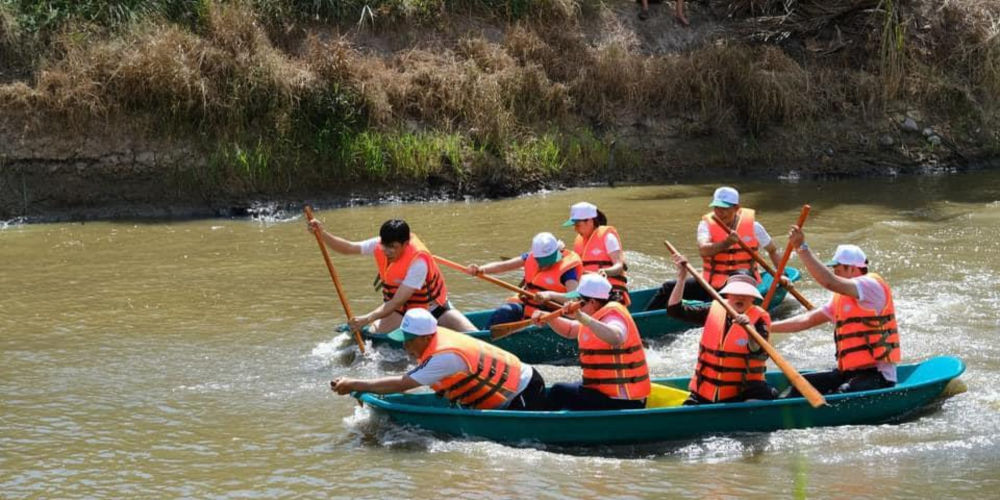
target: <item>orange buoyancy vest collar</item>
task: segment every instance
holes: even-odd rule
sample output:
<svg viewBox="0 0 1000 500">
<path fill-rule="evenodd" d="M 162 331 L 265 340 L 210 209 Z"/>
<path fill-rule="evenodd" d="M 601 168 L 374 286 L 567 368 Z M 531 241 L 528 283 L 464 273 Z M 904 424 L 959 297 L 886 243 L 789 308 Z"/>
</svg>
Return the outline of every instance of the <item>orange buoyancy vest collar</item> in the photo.
<svg viewBox="0 0 1000 500">
<path fill-rule="evenodd" d="M 421 288 L 413 293 L 403 306 L 395 310 L 404 315 L 406 310 L 417 308 L 429 309 L 432 304 L 443 305 L 447 303 L 447 290 L 442 273 L 427 248 L 415 234 L 411 234 L 409 242 L 403 246 L 402 253 L 396 261 L 390 263 L 387 258 L 380 244 L 375 247 L 374 256 L 383 286 L 382 290 L 384 303 L 390 301 L 402 284 L 411 265 L 415 259 L 421 259 L 426 262 L 428 273 Z"/>
<path fill-rule="evenodd" d="M 714 402 L 730 400 L 739 396 L 747 382 L 765 382 L 767 354 L 762 349 L 756 353 L 751 351 L 749 346 L 752 339 L 749 334 L 742 326 L 735 324 L 726 329 L 727 315 L 725 308 L 719 302 L 713 302 L 708 315 L 699 346 L 699 354 L 694 376 L 690 381 L 689 390 L 710 401 Z M 771 322 L 768 312 L 757 306 L 753 306 L 746 313 L 754 326 L 761 318 L 769 326 Z"/>
<path fill-rule="evenodd" d="M 651 386 L 646 358 L 638 329 L 626 307 L 616 302 L 610 302 L 592 316 L 593 320 L 599 321 L 612 314 L 621 317 L 627 326 L 626 340 L 619 346 L 612 346 L 598 337 L 589 327 L 582 324 L 577 338 L 580 352 L 580 361 L 583 372 L 583 386 L 599 391 L 609 397 L 617 399 L 639 400 L 648 397 Z"/>
<path fill-rule="evenodd" d="M 574 252 L 578 254 L 582 260 L 584 272 L 595 272 L 615 265 L 606 247 L 606 235 L 610 233 L 615 236 L 622 246 L 622 252 L 624 252 L 622 241 L 616 230 L 613 226 L 598 226 L 585 242 L 581 235 L 577 234 L 574 245 Z M 623 268 L 622 274 L 615 276 L 607 276 L 608 281 L 621 298 L 620 302 L 627 307 L 631 302 L 627 287 L 627 274 Z"/>
<path fill-rule="evenodd" d="M 737 243 L 729 248 L 710 257 L 703 257 L 703 276 L 716 290 L 721 289 L 724 285 L 729 276 L 743 270 L 750 270 L 760 284 L 761 276 L 751 254 L 746 251 Z M 751 209 L 741 208 L 737 214 L 738 220 L 736 231 L 739 237 L 755 252 L 759 250 L 759 243 L 754 232 L 755 211 Z M 708 224 L 712 244 L 725 240 L 729 235 L 729 228 L 723 227 L 715 222 L 711 212 L 703 216 L 703 220 Z"/>
<path fill-rule="evenodd" d="M 437 396 L 468 408 L 485 409 L 494 409 L 503 407 L 516 395 L 520 381 L 523 365 L 515 355 L 465 334 L 460 333 L 439 326 L 437 332 L 419 359 L 420 364 L 432 356 L 444 353 L 453 353 L 458 355 L 466 362 L 466 370 L 446 377 L 431 385 Z"/>
<path fill-rule="evenodd" d="M 529 254 L 524 264 L 524 275 L 525 289 L 532 292 L 549 291 L 560 293 L 567 293 L 567 288 L 560 278 L 564 273 L 575 268 L 577 272 L 577 281 L 582 277 L 583 271 L 581 260 L 575 252 L 568 250 L 562 250 L 563 254 L 560 261 L 545 269 L 539 269 L 538 263 L 533 254 Z M 529 319 L 535 310 L 552 310 L 549 306 L 525 300 L 524 317 Z M 511 300 L 520 300 L 517 296 Z"/>
<path fill-rule="evenodd" d="M 878 274 L 870 273 L 866 275 L 875 278 L 882 287 L 885 294 L 886 302 L 884 308 L 880 311 L 863 308 L 855 298 L 847 295 L 835 294 L 832 304 L 834 315 L 838 368 L 841 372 L 874 367 L 880 361 L 899 363 L 901 356 L 898 328 L 891 290 L 883 279 Z"/>
</svg>

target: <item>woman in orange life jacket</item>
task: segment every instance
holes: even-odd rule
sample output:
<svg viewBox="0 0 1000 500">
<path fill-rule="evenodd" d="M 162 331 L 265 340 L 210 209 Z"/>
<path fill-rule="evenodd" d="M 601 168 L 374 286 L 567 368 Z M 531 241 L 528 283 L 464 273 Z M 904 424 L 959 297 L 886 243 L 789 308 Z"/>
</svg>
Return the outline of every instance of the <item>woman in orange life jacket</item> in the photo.
<svg viewBox="0 0 1000 500">
<path fill-rule="evenodd" d="M 851 392 L 891 387 L 897 382 L 896 367 L 901 358 L 898 329 L 892 292 L 882 277 L 868 271 L 868 259 L 860 248 L 854 245 L 838 245 L 832 260 L 823 265 L 810 250 L 802 230 L 793 226 L 789 234 L 789 240 L 800 260 L 813 278 L 822 286 L 834 293 L 830 301 L 822 307 L 774 323 L 771 331 L 775 333 L 789 333 L 801 331 L 833 321 L 838 367 L 834 370 L 803 375 L 818 391 L 825 394 Z"/>
<path fill-rule="evenodd" d="M 606 216 L 594 205 L 584 201 L 571 206 L 570 219 L 563 223 L 563 227 L 573 227 L 577 233 L 573 249 L 582 259 L 584 272 L 596 272 L 606 277 L 613 286 L 611 300 L 629 306 L 631 302 L 627 287 L 626 264 L 620 238 L 616 229 L 608 225 Z"/>
<path fill-rule="evenodd" d="M 737 190 L 731 187 L 721 187 L 715 190 L 711 204 L 712 211 L 704 215 L 698 225 L 696 234 L 699 251 L 703 261 L 703 276 L 716 290 L 721 289 L 729 275 L 748 272 L 760 280 L 758 268 L 751 255 L 738 244 L 738 239 L 742 238 L 753 250 L 764 248 L 777 268 L 779 257 L 776 246 L 762 224 L 756 220 L 756 211 L 741 207 Z M 670 280 L 663 283 L 662 287 L 646 306 L 646 310 L 663 309 L 676 283 Z M 713 299 L 698 285 L 694 278 L 690 277 L 687 284 L 684 299 L 709 302 Z M 721 227 L 712 219 L 712 215 L 718 217 L 727 227 Z"/>
<path fill-rule="evenodd" d="M 430 253 L 416 235 L 412 235 L 406 222 L 397 218 L 383 222 L 378 236 L 359 242 L 346 240 L 324 230 L 317 220 L 307 226 L 310 232 L 319 230 L 325 244 L 338 253 L 348 255 L 357 254 L 374 256 L 383 288 L 383 303 L 369 313 L 355 317 L 350 323 L 351 328 L 357 330 L 372 322 L 375 332 L 387 333 L 398 327 L 406 310 L 417 308 L 428 309 L 443 326 L 461 332 L 476 331 L 475 326 L 458 310 L 453 308 L 448 298 L 444 278 Z"/>
<path fill-rule="evenodd" d="M 536 293 L 537 300 L 532 300 L 525 297 L 511 297 L 505 305 L 496 309 L 485 327 L 487 330 L 491 325 L 516 321 L 531 317 L 536 310 L 552 310 L 544 302 L 551 301 L 562 303 L 566 301 L 566 294 L 575 290 L 583 270 L 581 260 L 575 252 L 563 248 L 562 242 L 557 240 L 551 233 L 544 232 L 538 234 L 533 238 L 531 251 L 511 259 L 480 265 L 468 265 L 468 273 L 472 275 L 501 273 L 524 268 L 524 289 Z"/>
<path fill-rule="evenodd" d="M 569 294 L 570 298 L 579 297 L 582 303 L 580 309 L 566 314 L 570 319 L 560 317 L 551 319 L 548 323 L 556 334 L 578 342 L 583 379 L 581 383 L 557 383 L 549 389 L 548 400 L 551 410 L 615 410 L 644 408 L 651 386 L 646 359 L 639 332 L 629 312 L 623 305 L 609 300 L 612 284 L 604 277 L 595 273 L 584 274 L 575 293 Z M 542 313 L 537 311 L 533 317 L 539 322 Z"/>
<path fill-rule="evenodd" d="M 547 410 L 544 378 L 535 368 L 523 363 L 514 355 L 470 336 L 440 327 L 431 313 L 424 309 L 409 309 L 404 317 L 400 329 L 389 334 L 390 338 L 402 342 L 407 353 L 418 360 L 418 366 L 403 375 L 368 380 L 341 378 L 331 381 L 331 389 L 338 394 L 347 395 L 354 391 L 361 391 L 382 394 L 403 392 L 424 385 L 432 387 L 438 397 L 447 398 L 452 404 L 475 409 L 534 410 Z"/>
<path fill-rule="evenodd" d="M 753 276 L 739 274 L 731 275 L 720 292 L 730 306 L 740 314 L 736 319 L 730 318 L 722 305 L 715 302 L 705 305 L 691 306 L 683 304 L 682 299 L 687 275 L 686 258 L 675 254 L 674 261 L 678 269 L 678 286 L 674 288 L 668 302 L 667 315 L 692 324 L 705 325 L 699 344 L 699 352 L 694 374 L 689 385 L 691 396 L 684 404 L 689 405 L 774 399 L 777 392 L 768 386 L 764 377 L 768 356 L 742 326 L 752 324 L 759 334 L 766 339 L 771 320 L 767 312 L 754 304 L 754 300 L 762 299 Z"/>
</svg>

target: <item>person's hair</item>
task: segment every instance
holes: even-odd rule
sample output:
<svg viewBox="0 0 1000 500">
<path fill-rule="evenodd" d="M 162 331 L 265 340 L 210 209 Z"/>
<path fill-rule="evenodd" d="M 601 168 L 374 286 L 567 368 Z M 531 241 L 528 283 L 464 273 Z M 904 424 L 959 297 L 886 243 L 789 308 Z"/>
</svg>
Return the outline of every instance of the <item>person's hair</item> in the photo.
<svg viewBox="0 0 1000 500">
<path fill-rule="evenodd" d="M 394 243 L 407 243 L 410 238 L 410 229 L 407 223 L 400 219 L 391 219 L 383 223 L 379 232 L 381 243 L 386 245 Z"/>
<path fill-rule="evenodd" d="M 606 215 L 602 211 L 598 209 L 597 212 L 597 216 L 593 219 L 595 223 L 595 227 L 606 226 L 608 224 Z"/>
<path fill-rule="evenodd" d="M 866 267 L 859 267 L 860 270 L 862 275 L 864 275 L 868 274 L 868 267 L 867 267 L 869 263 L 868 259 L 865 260 Z"/>
<path fill-rule="evenodd" d="M 609 299 L 603 299 L 587 297 L 583 297 L 587 300 L 591 300 L 595 301 L 599 303 L 601 308 L 605 307 L 610 301 L 610 297 Z"/>
</svg>

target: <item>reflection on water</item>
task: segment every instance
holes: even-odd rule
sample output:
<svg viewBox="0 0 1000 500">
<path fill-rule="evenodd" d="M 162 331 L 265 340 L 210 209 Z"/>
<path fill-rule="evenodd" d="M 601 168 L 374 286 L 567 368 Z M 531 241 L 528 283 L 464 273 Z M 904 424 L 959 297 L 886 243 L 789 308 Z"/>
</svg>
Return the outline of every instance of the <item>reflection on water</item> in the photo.
<svg viewBox="0 0 1000 500">
<path fill-rule="evenodd" d="M 0 222 L 0 487 L 4 498 L 250 498 L 323 497 L 346 498 L 530 497 L 547 498 L 746 498 L 750 497 L 989 498 L 1000 494 L 1000 393 L 994 381 L 999 374 L 1000 299 L 1000 173 L 980 172 L 960 175 L 818 183 L 738 184 L 745 202 L 781 245 L 803 202 L 814 207 L 805 228 L 811 246 L 825 259 L 838 243 L 859 243 L 895 290 L 905 358 L 917 360 L 940 354 L 958 354 L 967 364 L 967 392 L 944 402 L 941 408 L 900 424 L 796 430 L 621 447 L 587 448 L 503 445 L 476 440 L 444 438 L 377 419 L 353 400 L 330 394 L 328 380 L 338 376 L 375 377 L 398 373 L 412 365 L 403 352 L 379 348 L 359 357 L 350 337 L 334 332 L 344 315 L 318 251 L 299 214 L 262 207 L 246 220 L 30 225 Z M 694 231 L 715 184 L 572 190 L 498 201 L 391 205 L 322 211 L 316 214 L 334 233 L 357 240 L 376 234 L 383 219 L 403 216 L 437 254 L 459 261 L 480 263 L 526 251 L 535 232 L 550 231 L 569 243 L 574 233 L 559 227 L 573 202 L 585 199 L 598 204 L 622 234 L 634 287 L 652 287 L 675 274 L 661 242 L 667 237 L 694 258 Z M 693 329 L 668 342 L 653 342 L 648 362 L 655 377 L 686 376 L 693 368 L 699 330 Z M 775 344 L 800 369 L 832 367 L 833 345 L 829 329 L 779 337 Z M 381 299 L 370 286 L 375 269 L 367 258 L 333 256 L 355 312 L 372 310 Z M 445 269 L 454 305 L 467 310 L 494 307 L 508 293 Z M 548 381 L 578 380 L 579 368 L 541 366 Z M 808 280 L 799 288 L 810 301 L 822 305 L 830 296 Z M 786 301 L 779 314 L 794 314 L 799 308 Z"/>
</svg>

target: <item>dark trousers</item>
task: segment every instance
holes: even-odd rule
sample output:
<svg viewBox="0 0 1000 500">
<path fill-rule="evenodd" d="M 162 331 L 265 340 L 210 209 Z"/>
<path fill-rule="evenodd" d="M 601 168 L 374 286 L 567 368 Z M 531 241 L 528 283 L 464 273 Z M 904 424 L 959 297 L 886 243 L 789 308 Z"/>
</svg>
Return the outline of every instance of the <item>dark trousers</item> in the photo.
<svg viewBox="0 0 1000 500">
<path fill-rule="evenodd" d="M 574 410 L 578 411 L 593 410 L 606 410 L 639 409 L 645 407 L 645 399 L 639 400 L 624 400 L 611 398 L 597 390 L 585 387 L 580 383 L 557 383 L 550 388 L 548 396 L 550 409 L 554 411 L 561 410 Z"/>
<path fill-rule="evenodd" d="M 493 325 L 518 321 L 524 319 L 524 304 L 517 302 L 512 303 L 507 303 L 497 308 L 491 316 L 484 328 L 487 329 Z"/>
<path fill-rule="evenodd" d="M 692 392 L 689 397 L 683 404 L 685 406 L 720 403 L 743 402 L 749 400 L 772 400 L 777 398 L 777 391 L 769 386 L 764 382 L 748 382 L 743 388 L 739 395 L 735 397 L 723 400 L 713 401 L 702 397 L 696 393 Z"/>
<path fill-rule="evenodd" d="M 548 399 L 546 393 L 545 381 L 537 368 L 533 368 L 533 374 L 529 383 L 522 392 L 515 397 L 505 409 L 519 411 L 546 411 L 549 407 Z"/>
<path fill-rule="evenodd" d="M 842 372 L 836 369 L 829 371 L 805 374 L 802 376 L 822 394 L 830 394 L 855 392 L 892 387 L 896 384 L 889 381 L 875 368 Z M 802 396 L 794 387 L 787 397 L 798 397 Z"/>
<path fill-rule="evenodd" d="M 661 309 L 666 309 L 667 302 L 676 284 L 676 280 L 670 280 L 663 283 L 658 291 L 645 307 L 646 311 Z M 711 296 L 702 288 L 695 278 L 690 277 L 685 280 L 685 287 L 682 299 L 709 302 L 712 300 Z"/>
</svg>

